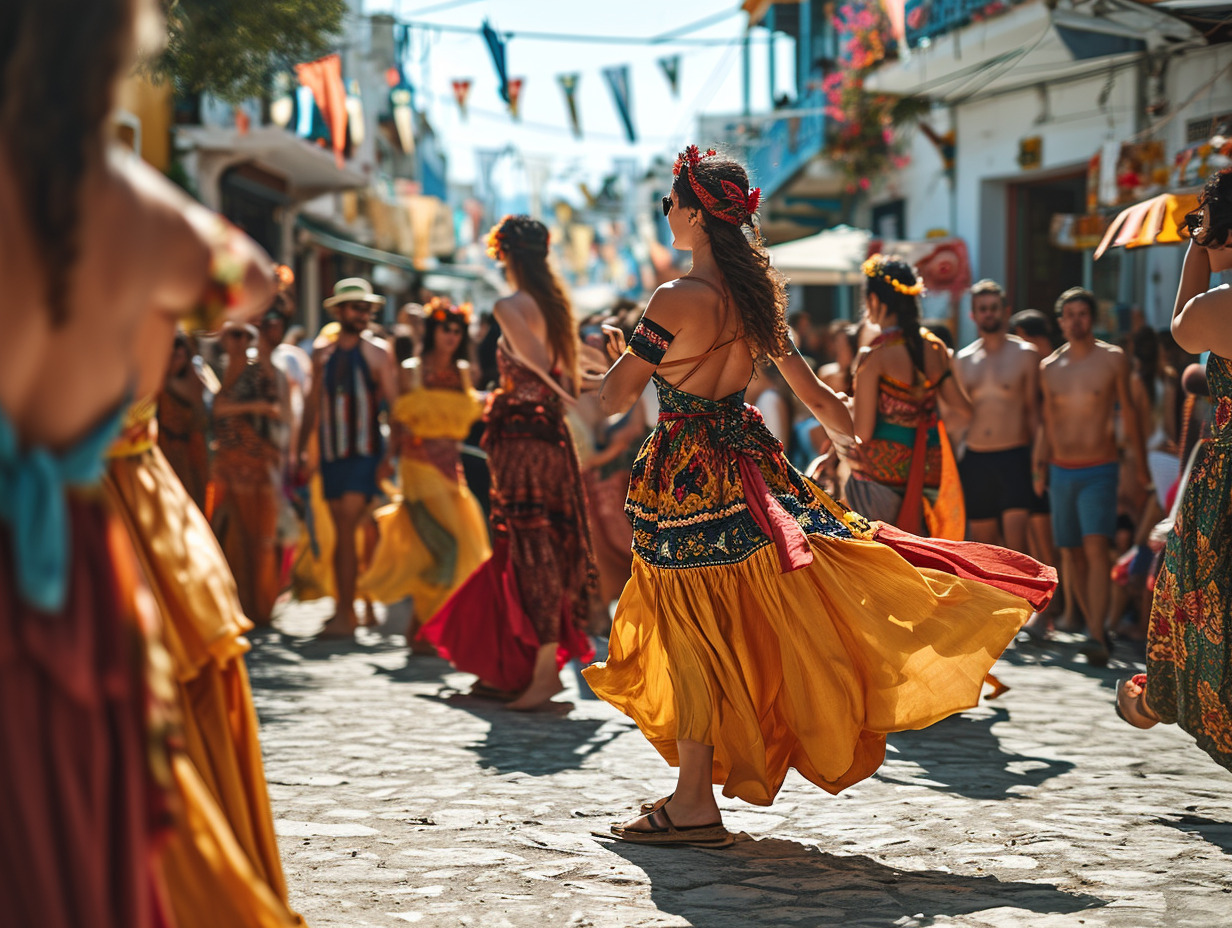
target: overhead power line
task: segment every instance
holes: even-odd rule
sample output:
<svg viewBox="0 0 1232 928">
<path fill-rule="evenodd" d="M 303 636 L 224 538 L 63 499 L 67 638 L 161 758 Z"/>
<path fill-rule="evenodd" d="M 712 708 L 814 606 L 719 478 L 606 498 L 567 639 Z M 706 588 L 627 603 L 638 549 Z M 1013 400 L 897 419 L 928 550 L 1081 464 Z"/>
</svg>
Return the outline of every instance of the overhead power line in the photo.
<svg viewBox="0 0 1232 928">
<path fill-rule="evenodd" d="M 524 40 L 617 45 L 654 46 L 658 45 L 721 47 L 739 44 L 746 40 L 744 34 L 728 37 L 702 38 L 675 35 L 679 30 L 654 36 L 630 36 L 547 32 L 532 30 L 497 30 L 498 34 L 506 40 L 520 39 Z M 479 35 L 479 27 L 439 23 L 420 20 L 394 18 L 398 24 L 416 29 L 446 33 Z M 749 38 L 756 41 L 769 42 L 773 37 L 767 30 L 759 29 L 750 34 Z M 692 24 L 682 28 L 691 31 L 703 27 Z"/>
</svg>

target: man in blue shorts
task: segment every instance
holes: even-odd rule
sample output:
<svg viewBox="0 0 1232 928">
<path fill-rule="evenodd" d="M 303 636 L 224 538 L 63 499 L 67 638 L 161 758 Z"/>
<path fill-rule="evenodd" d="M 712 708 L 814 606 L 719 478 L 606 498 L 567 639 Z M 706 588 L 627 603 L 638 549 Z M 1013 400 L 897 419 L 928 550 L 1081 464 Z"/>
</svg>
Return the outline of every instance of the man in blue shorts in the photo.
<svg viewBox="0 0 1232 928">
<path fill-rule="evenodd" d="M 1033 465 L 1036 493 L 1049 491 L 1054 539 L 1062 554 L 1062 568 L 1071 574 L 1071 586 L 1086 621 L 1088 639 L 1082 651 L 1090 665 L 1105 666 L 1109 658 L 1106 624 L 1111 591 L 1110 543 L 1116 529 L 1119 456 L 1113 421 L 1119 407 L 1129 451 L 1145 461 L 1145 448 L 1129 387 L 1129 362 L 1122 350 L 1094 338 L 1097 305 L 1093 293 L 1081 288 L 1072 288 L 1062 294 L 1055 305 L 1067 344 L 1041 363 L 1042 440 L 1037 442 Z"/>
<path fill-rule="evenodd" d="M 324 306 L 333 310 L 340 328 L 335 340 L 319 340 L 313 351 L 313 378 L 300 435 L 301 469 L 310 435 L 317 434 L 323 490 L 335 528 L 334 566 L 336 591 L 335 615 L 324 626 L 318 637 L 350 638 L 357 624 L 354 602 L 358 563 L 355 534 L 366 507 L 378 491 L 379 477 L 394 472 L 384 449 L 379 417 L 381 405 L 391 405 L 397 394 L 394 360 L 384 341 L 371 336 L 368 330 L 372 312 L 386 302 L 384 297 L 374 294 L 370 282 L 356 277 L 339 281 Z"/>
</svg>

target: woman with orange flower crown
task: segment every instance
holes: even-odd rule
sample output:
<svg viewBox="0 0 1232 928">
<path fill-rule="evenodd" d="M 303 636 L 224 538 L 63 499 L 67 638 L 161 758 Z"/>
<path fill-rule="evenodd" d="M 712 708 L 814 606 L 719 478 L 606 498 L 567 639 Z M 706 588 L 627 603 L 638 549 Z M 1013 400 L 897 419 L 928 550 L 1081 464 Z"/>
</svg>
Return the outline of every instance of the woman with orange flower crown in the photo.
<svg viewBox="0 0 1232 928">
<path fill-rule="evenodd" d="M 616 362 L 604 379 L 600 399 L 609 414 L 629 408 L 653 378 L 660 402 L 659 422 L 633 467 L 627 508 L 635 530 L 633 575 L 619 601 L 605 661 L 583 672 L 594 692 L 631 717 L 679 775 L 673 795 L 642 806 L 642 815 L 611 830 L 618 839 L 638 843 L 724 847 L 734 840 L 722 823 L 711 784 L 722 784 L 724 795 L 759 805 L 771 804 L 790 767 L 833 794 L 873 774 L 884 758 L 886 733 L 926 726 L 977 703 L 983 676 L 1032 611 L 1022 592 L 1035 584 L 1050 590 L 1056 574 L 1020 555 L 986 583 L 964 578 L 970 564 L 999 560 L 999 548 L 929 540 L 908 559 L 874 538 L 877 528 L 837 504 L 797 472 L 743 394 L 758 361 L 768 357 L 847 455 L 857 444 L 852 419 L 842 400 L 818 380 L 791 343 L 784 316 L 786 288 L 752 228 L 759 195 L 738 163 L 691 146 L 676 159 L 674 187 L 662 203 L 678 248 L 693 251 L 691 274 L 657 289 L 626 349 L 619 330 L 610 330 L 609 350 Z"/>
<path fill-rule="evenodd" d="M 912 534 L 962 540 L 965 532 L 965 510 L 955 462 L 937 406 L 940 399 L 961 415 L 970 416 L 971 402 L 952 373 L 952 360 L 944 344 L 919 324 L 919 299 L 925 287 L 913 268 L 898 256 L 874 255 L 863 264 L 867 319 L 880 328 L 880 334 L 858 355 L 854 386 L 854 418 L 856 434 L 862 443 L 862 458 L 843 489 L 846 500 L 866 517 L 892 524 Z"/>
<path fill-rule="evenodd" d="M 514 294 L 496 302 L 493 312 L 502 332 L 498 355 L 502 383 L 487 402 L 484 443 L 492 476 L 491 507 L 493 554 L 443 606 L 419 634 L 459 668 L 479 676 L 474 693 L 510 700 L 510 709 L 531 710 L 544 704 L 561 689 L 559 670 L 571 657 L 589 662 L 594 652 L 585 633 L 597 577 L 588 531 L 586 507 L 577 454 L 564 415 L 565 405 L 573 403 L 579 389 L 577 337 L 571 308 L 562 286 L 548 264 L 549 231 L 542 223 L 527 216 L 507 216 L 489 233 L 489 254 L 503 263 Z"/>
<path fill-rule="evenodd" d="M 435 297 L 426 308 L 424 337 L 419 355 L 405 360 L 399 370 L 398 394 L 390 414 L 402 426 L 399 446 L 401 499 L 376 511 L 379 539 L 368 566 L 358 579 L 358 591 L 367 599 L 390 603 L 409 597 L 413 600 L 415 621 L 422 622 L 434 614 L 448 595 L 491 554 L 483 511 L 462 478 L 460 444 L 482 413 L 482 404 L 470 381 L 469 352 L 470 304 L 454 305 L 445 297 Z"/>
</svg>

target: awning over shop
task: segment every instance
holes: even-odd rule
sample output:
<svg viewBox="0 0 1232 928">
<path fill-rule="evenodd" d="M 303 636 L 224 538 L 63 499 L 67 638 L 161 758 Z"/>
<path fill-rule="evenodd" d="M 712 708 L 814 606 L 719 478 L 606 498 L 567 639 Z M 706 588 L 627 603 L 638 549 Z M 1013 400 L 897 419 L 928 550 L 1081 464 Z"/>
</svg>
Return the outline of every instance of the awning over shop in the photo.
<svg viewBox="0 0 1232 928">
<path fill-rule="evenodd" d="M 410 272 L 416 271 L 413 261 L 407 256 L 374 248 L 345 237 L 329 227 L 304 215 L 300 215 L 297 220 L 297 225 L 307 239 L 334 252 L 376 265 L 384 265 Z"/>
<path fill-rule="evenodd" d="M 365 186 L 368 180 L 365 176 L 347 167 L 339 168 L 329 152 L 302 139 L 284 129 L 270 126 L 260 126 L 243 133 L 234 128 L 186 127 L 178 129 L 178 138 L 196 151 L 206 173 L 218 177 L 229 167 L 247 162 L 255 164 L 263 170 L 286 179 L 290 196 L 293 200 L 305 200 L 327 193 Z"/>
<path fill-rule="evenodd" d="M 1185 228 L 1185 215 L 1198 207 L 1198 196 L 1196 192 L 1178 192 L 1161 194 L 1126 208 L 1110 224 L 1094 255 L 1097 260 L 1111 247 L 1139 248 L 1155 244 L 1174 244 L 1184 242 L 1189 237 Z"/>
<path fill-rule="evenodd" d="M 871 235 L 868 231 L 842 226 L 812 236 L 772 246 L 768 250 L 774 267 L 790 279 L 791 283 L 805 285 L 856 285 L 863 280 L 861 265 L 867 256 Z"/>
</svg>

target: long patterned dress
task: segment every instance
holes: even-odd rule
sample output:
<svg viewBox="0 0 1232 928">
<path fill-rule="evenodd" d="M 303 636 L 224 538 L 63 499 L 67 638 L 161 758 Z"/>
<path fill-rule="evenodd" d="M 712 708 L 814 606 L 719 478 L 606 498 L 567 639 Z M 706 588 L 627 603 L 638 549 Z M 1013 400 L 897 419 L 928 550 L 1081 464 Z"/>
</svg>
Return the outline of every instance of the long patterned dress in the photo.
<svg viewBox="0 0 1232 928">
<path fill-rule="evenodd" d="M 438 382 L 426 380 L 421 362 L 413 368 L 413 388 L 396 399 L 390 415 L 405 427 L 399 454 L 401 499 L 377 510 L 373 515 L 379 527 L 379 539 L 369 564 L 357 580 L 359 595 L 388 604 L 410 596 L 418 620 L 430 618 L 447 598 L 491 553 L 486 522 L 481 507 L 464 482 L 461 469 L 460 444 L 482 413 L 481 399 L 471 387 L 465 369 Z"/>
<path fill-rule="evenodd" d="M 577 453 L 565 420 L 561 398 L 534 373 L 501 349 L 498 354 L 502 385 L 490 396 L 485 414 L 486 431 L 483 442 L 492 476 L 491 511 L 493 553 L 444 604 L 419 634 L 457 667 L 502 690 L 521 691 L 531 682 L 536 654 L 541 644 L 557 641 L 559 667 L 573 657 L 588 662 L 594 655 L 585 631 L 597 585 L 597 574 L 590 540 L 587 511 Z"/>
<path fill-rule="evenodd" d="M 277 421 L 269 417 L 245 414 L 217 418 L 215 423 L 216 445 L 214 472 L 216 497 L 211 522 L 236 580 L 243 612 L 257 625 L 268 625 L 279 588 L 279 568 L 276 549 L 281 457 L 276 435 Z M 279 402 L 278 372 L 258 363 L 249 363 L 232 384 L 225 386 L 219 396 L 235 402 Z"/>
<path fill-rule="evenodd" d="M 724 794 L 760 805 L 770 805 L 790 767 L 832 793 L 872 775 L 884 758 L 886 732 L 923 727 L 977 703 L 983 677 L 1031 613 L 1024 588 L 1035 581 L 1050 590 L 1056 574 L 1027 558 L 981 545 L 910 538 L 931 550 L 936 566 L 916 568 L 890 546 L 873 539 L 874 530 L 863 518 L 840 507 L 792 468 L 756 409 L 743 403 L 743 391 L 716 400 L 689 394 L 655 375 L 660 407 L 659 423 L 634 462 L 627 505 L 634 527 L 634 572 L 620 599 L 609 643 L 609 659 L 583 672 L 594 692 L 632 718 L 670 765 L 678 764 L 677 739 L 714 746 L 714 782 L 724 784 Z M 1003 575 L 978 583 L 951 561 L 1003 563 Z"/>
<path fill-rule="evenodd" d="M 1175 525 L 1167 538 L 1162 568 L 1156 584 L 1148 631 L 1147 662 L 1147 702 L 1163 722 L 1177 723 L 1219 764 L 1232 771 L 1232 640 L 1227 636 L 1229 615 L 1232 608 L 1232 360 L 1211 354 L 1206 367 L 1213 411 L 1210 437 L 1197 453 Z"/>
</svg>

